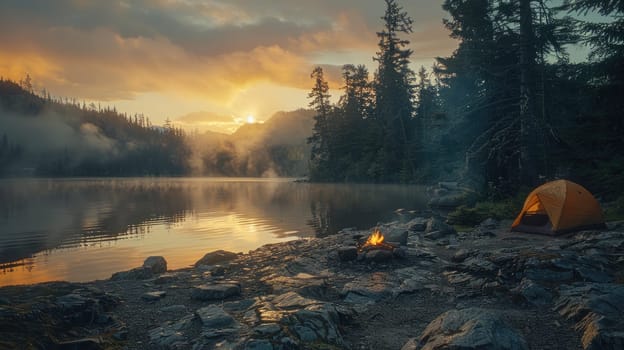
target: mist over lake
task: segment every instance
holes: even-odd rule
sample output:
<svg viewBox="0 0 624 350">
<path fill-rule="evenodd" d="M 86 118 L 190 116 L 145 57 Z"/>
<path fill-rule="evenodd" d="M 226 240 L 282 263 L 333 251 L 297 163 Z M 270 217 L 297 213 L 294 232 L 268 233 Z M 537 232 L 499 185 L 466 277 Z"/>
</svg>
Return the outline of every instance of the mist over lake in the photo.
<svg viewBox="0 0 624 350">
<path fill-rule="evenodd" d="M 296 183 L 289 179 L 223 178 L 107 178 L 79 179 L 0 179 L 0 276 L 0 286 L 56 280 L 83 281 L 107 278 L 114 272 L 138 266 L 149 255 L 163 255 L 172 270 L 193 264 L 207 252 L 219 249 L 246 252 L 264 244 L 302 238 L 330 235 L 345 227 L 370 228 L 380 221 L 402 219 L 395 209 L 423 209 L 426 201 L 422 187 L 395 185 L 352 185 Z"/>
</svg>

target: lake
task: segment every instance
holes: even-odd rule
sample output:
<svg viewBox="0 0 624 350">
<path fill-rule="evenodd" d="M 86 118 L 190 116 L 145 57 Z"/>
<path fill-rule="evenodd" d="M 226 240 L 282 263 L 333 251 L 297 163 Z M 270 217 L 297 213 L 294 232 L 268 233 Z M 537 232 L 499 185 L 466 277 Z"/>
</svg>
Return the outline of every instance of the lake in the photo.
<svg viewBox="0 0 624 350">
<path fill-rule="evenodd" d="M 206 178 L 83 178 L 79 179 L 0 179 L 0 286 L 62 280 L 77 282 L 108 278 L 115 272 L 140 266 L 145 258 L 152 255 L 165 256 L 170 270 L 191 265 L 209 251 L 220 249 L 246 253 L 264 244 L 309 237 L 318 237 L 333 234 L 345 227 L 370 228 L 378 222 L 401 219 L 407 211 L 425 209 L 427 199 L 422 187 L 395 185 L 363 185 L 298 183 L 290 179 Z"/>
</svg>

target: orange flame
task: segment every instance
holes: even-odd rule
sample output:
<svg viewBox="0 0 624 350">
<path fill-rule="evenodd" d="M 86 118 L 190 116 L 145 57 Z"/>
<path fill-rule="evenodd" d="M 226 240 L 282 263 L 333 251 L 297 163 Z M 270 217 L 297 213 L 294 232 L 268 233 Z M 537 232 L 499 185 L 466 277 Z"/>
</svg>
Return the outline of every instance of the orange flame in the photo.
<svg viewBox="0 0 624 350">
<path fill-rule="evenodd" d="M 364 246 L 374 246 L 381 245 L 384 241 L 384 237 L 382 233 L 378 230 L 375 230 L 368 238 L 366 242 L 365 241 Z"/>
</svg>

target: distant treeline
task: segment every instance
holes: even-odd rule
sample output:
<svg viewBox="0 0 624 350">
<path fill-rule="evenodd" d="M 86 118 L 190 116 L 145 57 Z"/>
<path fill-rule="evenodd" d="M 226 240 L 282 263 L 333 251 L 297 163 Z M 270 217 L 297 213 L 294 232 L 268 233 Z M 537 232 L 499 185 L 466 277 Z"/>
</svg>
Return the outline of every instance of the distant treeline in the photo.
<svg viewBox="0 0 624 350">
<path fill-rule="evenodd" d="M 144 115 L 129 115 L 120 113 L 113 109 L 78 103 L 74 101 L 53 99 L 45 91 L 38 95 L 33 92 L 29 76 L 19 84 L 8 80 L 0 80 L 0 175 L 77 176 L 132 176 L 155 175 L 181 175 L 189 172 L 190 149 L 181 130 L 170 126 L 154 127 Z"/>
<path fill-rule="evenodd" d="M 450 16 L 443 22 L 459 45 L 450 57 L 439 57 L 429 73 L 423 68 L 416 74 L 409 65 L 412 53 L 404 36 L 412 31 L 412 19 L 392 0 L 386 0 L 387 8 L 375 58 L 378 67 L 371 81 L 365 66 L 343 66 L 344 92 L 337 105 L 330 104 L 329 87 L 319 66 L 312 73 L 314 84 L 310 96 L 310 106 L 316 111 L 314 133 L 309 141 L 312 146 L 311 179 L 318 181 L 423 182 L 445 180 L 462 180 L 504 196 L 514 192 L 521 186 L 533 186 L 549 178 L 562 177 L 574 179 L 605 195 L 624 191 L 624 48 L 624 1 L 567 0 L 557 7 L 544 0 L 496 1 L 488 0 L 445 0 L 442 7 Z M 567 50 L 572 45 L 588 45 L 592 50 L 588 62 L 571 63 Z M 582 20 L 588 11 L 605 16 L 605 21 L 597 23 Z"/>
<path fill-rule="evenodd" d="M 264 176 L 303 176 L 307 174 L 310 149 L 306 142 L 311 133 L 313 122 L 311 110 L 301 110 L 277 113 L 264 124 L 245 124 L 232 135 L 209 132 L 201 133 L 187 133 L 167 122 L 162 126 L 153 126 L 148 118 L 140 114 L 130 115 L 118 112 L 114 108 L 82 103 L 68 99 L 53 99 L 46 90 L 35 93 L 31 77 L 27 76 L 19 82 L 0 79 L 0 176 L 180 176 L 184 175 L 235 176 L 259 177 Z"/>
<path fill-rule="evenodd" d="M 189 139 L 193 152 L 193 156 L 191 162 L 194 174 L 220 176 L 273 177 L 278 176 L 299 177 L 308 174 L 308 162 L 310 155 L 310 147 L 305 140 L 311 135 L 313 123 L 313 111 L 300 109 L 295 111 L 275 113 L 267 122 L 260 124 L 247 124 L 243 125 L 231 135 L 208 132 L 190 135 Z"/>
</svg>

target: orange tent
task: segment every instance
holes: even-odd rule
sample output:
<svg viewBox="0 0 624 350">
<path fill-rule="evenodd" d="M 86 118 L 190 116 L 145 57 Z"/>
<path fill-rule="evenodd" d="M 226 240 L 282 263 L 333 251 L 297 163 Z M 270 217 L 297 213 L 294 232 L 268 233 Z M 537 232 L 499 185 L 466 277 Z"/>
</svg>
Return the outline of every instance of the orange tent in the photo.
<svg viewBox="0 0 624 350">
<path fill-rule="evenodd" d="M 512 231 L 536 233 L 555 234 L 590 228 L 605 227 L 603 214 L 599 203 L 590 192 L 578 184 L 565 180 L 556 180 L 539 186 L 529 194 L 520 213 L 512 224 Z"/>
</svg>

